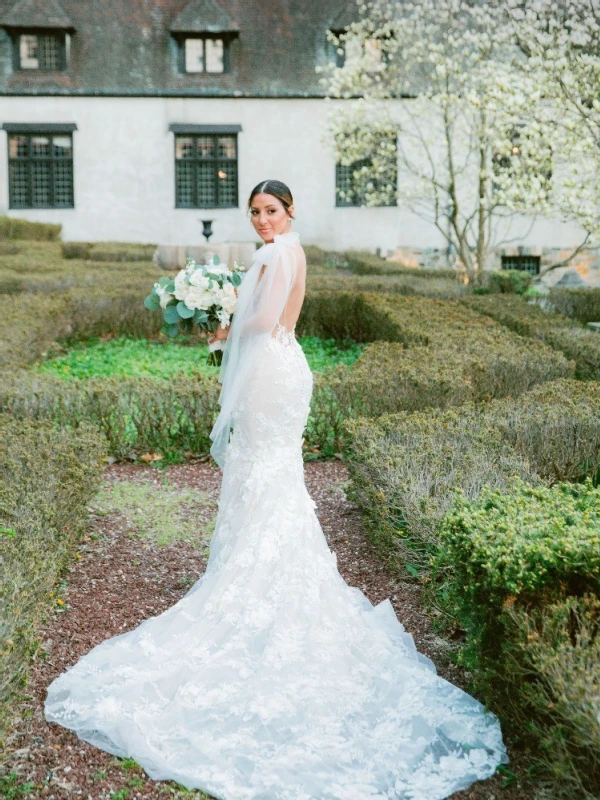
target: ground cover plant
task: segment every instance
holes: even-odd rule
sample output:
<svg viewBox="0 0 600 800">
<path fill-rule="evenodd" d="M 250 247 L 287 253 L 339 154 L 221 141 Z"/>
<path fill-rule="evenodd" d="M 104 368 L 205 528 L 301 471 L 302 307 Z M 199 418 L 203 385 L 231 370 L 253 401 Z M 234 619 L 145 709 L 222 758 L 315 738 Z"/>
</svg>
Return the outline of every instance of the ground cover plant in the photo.
<svg viewBox="0 0 600 800">
<path fill-rule="evenodd" d="M 91 377 L 110 377 L 120 375 L 143 376 L 154 376 L 168 379 L 180 374 L 191 375 L 198 373 L 215 376 L 219 374 L 219 367 L 207 364 L 208 347 L 204 340 L 194 341 L 187 347 L 179 343 L 120 337 L 112 339 L 84 342 L 67 350 L 65 354 L 41 362 L 36 368 L 40 373 L 57 375 L 66 379 L 83 379 Z M 334 339 L 323 339 L 319 337 L 300 337 L 299 342 L 305 353 L 311 369 L 317 371 L 341 363 L 350 365 L 357 359 L 364 346 L 349 340 L 339 342 Z"/>
</svg>

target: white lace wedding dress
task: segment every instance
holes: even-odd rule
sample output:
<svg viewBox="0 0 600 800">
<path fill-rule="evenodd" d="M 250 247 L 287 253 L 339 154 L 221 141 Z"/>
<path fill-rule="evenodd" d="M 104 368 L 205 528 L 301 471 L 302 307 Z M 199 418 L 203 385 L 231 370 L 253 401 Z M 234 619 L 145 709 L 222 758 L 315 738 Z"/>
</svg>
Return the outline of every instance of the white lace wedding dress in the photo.
<svg viewBox="0 0 600 800">
<path fill-rule="evenodd" d="M 218 516 L 205 573 L 181 600 L 165 612 L 97 646 L 51 683 L 45 706 L 46 719 L 73 730 L 82 739 L 115 755 L 134 758 L 153 779 L 172 779 L 189 788 L 199 788 L 220 800 L 400 800 L 437 800 L 493 774 L 498 764 L 507 760 L 497 719 L 466 693 L 437 676 L 431 661 L 418 653 L 387 599 L 373 607 L 361 591 L 346 584 L 337 569 L 335 554 L 329 550 L 304 481 L 301 444 L 312 392 L 312 375 L 294 334 L 275 324 L 275 335 L 261 338 L 260 352 L 233 413 L 234 430 L 226 451 Z M 284 236 L 276 244 L 281 248 L 289 246 Z"/>
</svg>

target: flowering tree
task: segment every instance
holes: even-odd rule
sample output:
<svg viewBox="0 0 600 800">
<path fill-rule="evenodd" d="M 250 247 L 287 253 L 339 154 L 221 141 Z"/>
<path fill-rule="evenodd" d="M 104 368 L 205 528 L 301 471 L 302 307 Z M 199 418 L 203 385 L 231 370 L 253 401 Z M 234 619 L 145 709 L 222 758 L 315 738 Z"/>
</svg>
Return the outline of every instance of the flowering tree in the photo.
<svg viewBox="0 0 600 800">
<path fill-rule="evenodd" d="M 569 166 L 565 180 L 568 190 L 558 199 L 563 215 L 578 222 L 587 235 L 582 246 L 597 238 L 600 225 L 600 194 L 597 188 L 600 184 L 600 0 L 538 0 L 531 5 L 518 0 L 508 0 L 507 9 L 512 26 L 515 40 L 526 55 L 525 67 L 530 74 L 536 74 L 546 104 L 554 110 L 554 134 L 555 148 Z M 539 116 L 540 109 L 537 103 L 531 110 L 531 115 Z"/>
<path fill-rule="evenodd" d="M 586 205 L 571 202 L 575 184 L 568 177 L 569 161 L 556 158 L 558 135 L 554 107 L 544 99 L 539 63 L 530 64 L 515 35 L 515 21 L 501 0 L 483 3 L 443 0 L 404 3 L 399 0 L 373 0 L 359 3 L 360 19 L 339 36 L 330 35 L 344 63 L 329 67 L 325 77 L 329 98 L 348 101 L 336 105 L 329 124 L 338 162 L 348 168 L 359 164 L 356 175 L 365 205 L 388 203 L 392 192 L 400 203 L 430 222 L 448 242 L 472 281 L 478 281 L 492 250 L 514 239 L 510 223 L 515 214 L 527 214 L 531 225 L 538 214 L 556 214 L 571 219 Z M 398 182 L 389 180 L 391 158 L 397 158 Z M 591 219 L 580 213 L 577 219 L 593 227 Z M 589 230 L 584 226 L 581 245 L 589 239 Z M 391 156 L 390 142 L 395 142 L 398 151 Z M 378 137 L 385 145 L 373 146 Z"/>
</svg>

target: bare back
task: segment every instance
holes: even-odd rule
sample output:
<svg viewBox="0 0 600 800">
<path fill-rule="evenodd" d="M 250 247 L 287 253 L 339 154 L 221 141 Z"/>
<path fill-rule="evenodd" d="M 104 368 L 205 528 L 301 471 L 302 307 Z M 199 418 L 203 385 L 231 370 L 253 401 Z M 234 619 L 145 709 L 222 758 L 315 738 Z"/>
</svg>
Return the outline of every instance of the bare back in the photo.
<svg viewBox="0 0 600 800">
<path fill-rule="evenodd" d="M 285 306 L 279 320 L 279 324 L 289 331 L 292 331 L 299 317 L 305 296 L 306 284 L 306 272 L 307 270 L 306 259 L 303 248 L 298 243 L 294 248 L 296 259 L 296 270 L 294 280 Z M 266 267 L 262 266 L 261 277 Z M 272 336 L 276 336 L 276 329 L 274 329 Z"/>
</svg>

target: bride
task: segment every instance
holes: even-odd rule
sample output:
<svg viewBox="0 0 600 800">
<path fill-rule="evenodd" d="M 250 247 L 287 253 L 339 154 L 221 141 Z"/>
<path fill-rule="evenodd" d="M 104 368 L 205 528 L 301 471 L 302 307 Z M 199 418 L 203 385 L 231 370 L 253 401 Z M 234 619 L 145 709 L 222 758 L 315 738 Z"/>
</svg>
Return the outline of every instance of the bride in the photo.
<svg viewBox="0 0 600 800">
<path fill-rule="evenodd" d="M 46 719 L 73 730 L 81 739 L 117 756 L 134 758 L 154 780 L 175 780 L 186 787 L 201 789 L 220 800 L 438 800 L 491 775 L 507 759 L 498 720 L 475 699 L 438 676 L 430 660 L 418 653 L 387 599 L 373 607 L 361 591 L 346 584 L 337 569 L 335 553 L 329 550 L 303 479 L 302 441 L 312 390 L 312 376 L 294 332 L 305 291 L 306 263 L 297 233 L 290 231 L 294 205 L 288 187 L 271 179 L 254 188 L 248 201 L 252 224 L 264 243 L 244 278 L 230 331 L 219 329 L 214 339 L 227 338 L 221 374 L 220 413 L 211 433 L 213 457 L 223 469 L 219 509 L 206 572 L 177 604 L 134 629 L 100 643 L 50 684 L 45 705 Z"/>
</svg>

